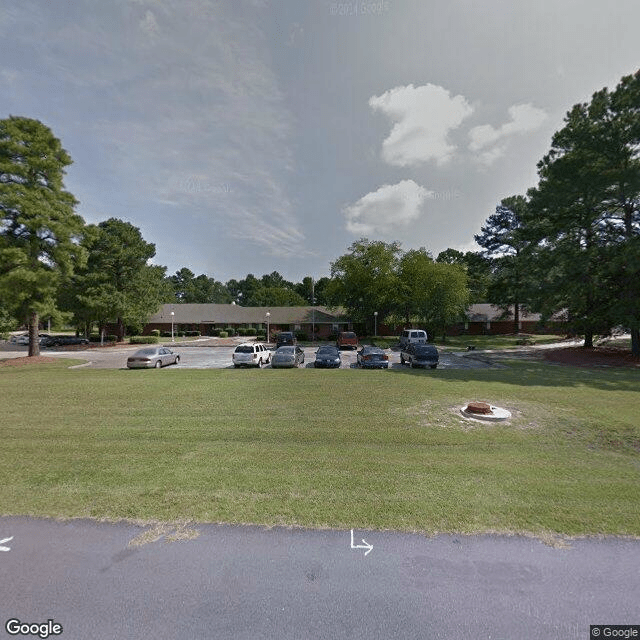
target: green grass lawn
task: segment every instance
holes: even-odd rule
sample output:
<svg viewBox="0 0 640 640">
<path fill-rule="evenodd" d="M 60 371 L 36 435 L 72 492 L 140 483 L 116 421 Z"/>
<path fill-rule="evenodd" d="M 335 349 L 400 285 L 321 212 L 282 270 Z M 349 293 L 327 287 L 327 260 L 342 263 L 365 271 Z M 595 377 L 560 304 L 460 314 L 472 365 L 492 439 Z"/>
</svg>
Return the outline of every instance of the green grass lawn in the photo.
<svg viewBox="0 0 640 640">
<path fill-rule="evenodd" d="M 565 336 L 550 334 L 542 334 L 538 335 L 528 334 L 514 335 L 470 335 L 448 336 L 444 342 L 441 336 L 437 336 L 435 342 L 438 348 L 445 350 L 457 350 L 462 349 L 466 350 L 467 346 L 475 346 L 477 350 L 488 349 L 498 349 L 513 348 L 521 346 L 524 339 L 530 340 L 537 345 L 557 342 L 565 340 Z"/>
<path fill-rule="evenodd" d="M 540 363 L 513 363 L 508 369 L 412 371 L 298 370 L 70 370 L 61 363 L 0 368 L 0 393 L 3 400 L 0 457 L 0 513 L 62 517 L 248 523 L 318 527 L 393 529 L 426 532 L 529 532 L 535 534 L 640 534 L 640 372 L 620 369 L 574 369 Z M 515 415 L 509 424 L 485 424 L 464 420 L 457 411 L 468 400 L 483 400 L 510 409 Z"/>
</svg>

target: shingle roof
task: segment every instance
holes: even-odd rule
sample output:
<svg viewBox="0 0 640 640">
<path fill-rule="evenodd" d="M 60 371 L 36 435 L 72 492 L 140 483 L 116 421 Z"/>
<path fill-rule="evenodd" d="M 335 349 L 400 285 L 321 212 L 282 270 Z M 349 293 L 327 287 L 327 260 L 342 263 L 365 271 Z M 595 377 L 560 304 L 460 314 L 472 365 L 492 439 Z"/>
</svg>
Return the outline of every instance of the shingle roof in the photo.
<svg viewBox="0 0 640 640">
<path fill-rule="evenodd" d="M 309 307 L 304 306 L 288 307 L 246 307 L 230 304 L 164 304 L 159 311 L 149 319 L 148 323 L 170 323 L 172 319 L 171 312 L 174 311 L 173 322 L 183 324 L 199 324 L 203 323 L 228 324 L 258 324 L 266 322 L 266 312 L 271 313 L 269 320 L 271 324 L 299 324 L 315 322 L 316 324 L 344 322 L 342 309 L 330 310 L 323 306 Z"/>
<path fill-rule="evenodd" d="M 514 315 L 513 306 L 511 306 L 506 314 L 502 308 L 487 303 L 471 304 L 466 314 L 467 317 L 470 322 L 480 322 L 508 320 L 512 320 Z M 522 309 L 520 311 L 520 320 L 526 322 L 539 322 L 541 319 L 541 314 L 537 313 L 532 313 Z M 558 321 L 566 320 L 562 311 L 552 316 L 551 320 Z"/>
</svg>

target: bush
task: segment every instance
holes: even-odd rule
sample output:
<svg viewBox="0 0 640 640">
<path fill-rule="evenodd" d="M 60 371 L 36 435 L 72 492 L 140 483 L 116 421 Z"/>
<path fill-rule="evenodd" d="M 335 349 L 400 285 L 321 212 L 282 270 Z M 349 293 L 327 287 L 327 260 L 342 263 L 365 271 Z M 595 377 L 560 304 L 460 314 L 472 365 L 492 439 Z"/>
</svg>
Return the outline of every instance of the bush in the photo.
<svg viewBox="0 0 640 640">
<path fill-rule="evenodd" d="M 246 336 L 247 334 L 247 332 L 245 328 L 238 328 L 236 331 L 238 336 Z"/>
<path fill-rule="evenodd" d="M 223 337 L 234 336 L 236 335 L 236 330 L 232 327 L 226 327 L 224 330 L 224 332 L 228 335 Z M 224 336 L 219 336 L 222 337 Z"/>
<path fill-rule="evenodd" d="M 257 329 L 256 329 L 252 327 L 249 327 L 245 329 L 245 334 L 243 335 L 249 336 L 253 336 L 257 335 Z"/>
<path fill-rule="evenodd" d="M 294 334 L 297 340 L 300 341 L 308 341 L 308 335 L 306 332 L 302 331 L 295 331 Z"/>
<path fill-rule="evenodd" d="M 92 334 L 88 337 L 90 342 L 95 342 L 99 343 L 101 342 L 101 338 L 100 334 Z M 104 336 L 104 342 L 116 342 L 117 340 L 117 336 L 112 334 L 108 334 Z"/>
<path fill-rule="evenodd" d="M 169 331 L 162 331 L 160 335 L 163 337 L 172 337 L 172 333 Z"/>
<path fill-rule="evenodd" d="M 220 330 L 218 333 L 218 337 L 223 338 L 227 338 L 228 336 L 228 332 L 223 330 Z"/>
<path fill-rule="evenodd" d="M 151 330 L 150 333 L 151 336 L 159 337 L 160 335 L 160 330 L 158 329 L 153 329 L 155 330 Z"/>
<path fill-rule="evenodd" d="M 261 341 L 266 341 L 266 333 L 257 333 L 256 338 L 256 340 Z"/>
<path fill-rule="evenodd" d="M 153 344 L 158 343 L 158 336 L 132 336 L 129 340 L 129 344 Z"/>
<path fill-rule="evenodd" d="M 337 341 L 338 335 L 336 332 L 332 332 L 325 338 L 329 341 L 333 341 L 333 342 Z"/>
</svg>

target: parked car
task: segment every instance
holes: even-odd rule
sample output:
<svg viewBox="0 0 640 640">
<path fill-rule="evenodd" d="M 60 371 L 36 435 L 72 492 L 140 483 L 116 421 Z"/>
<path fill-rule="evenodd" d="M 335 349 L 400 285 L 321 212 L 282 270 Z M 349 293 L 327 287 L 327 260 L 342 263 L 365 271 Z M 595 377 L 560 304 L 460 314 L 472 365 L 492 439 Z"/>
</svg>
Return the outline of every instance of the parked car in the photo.
<svg viewBox="0 0 640 640">
<path fill-rule="evenodd" d="M 341 364 L 341 356 L 338 348 L 330 345 L 318 347 L 315 356 L 314 368 L 339 368 Z"/>
<path fill-rule="evenodd" d="M 9 342 L 13 344 L 24 345 L 28 345 L 29 343 L 29 337 L 28 332 L 27 334 L 17 335 L 12 335 L 9 340 Z"/>
<path fill-rule="evenodd" d="M 278 347 L 272 356 L 271 363 L 272 368 L 296 367 L 300 364 L 304 364 L 304 351 L 296 345 L 287 345 Z"/>
<path fill-rule="evenodd" d="M 40 339 L 40 344 L 45 347 L 58 346 L 63 346 L 83 344 L 89 344 L 89 340 L 86 338 L 81 336 L 61 335 L 54 335 L 52 336 L 47 336 Z"/>
<path fill-rule="evenodd" d="M 336 345 L 338 348 L 347 347 L 357 350 L 358 344 L 358 337 L 354 332 L 350 331 L 340 332 L 337 338 Z"/>
<path fill-rule="evenodd" d="M 425 367 L 430 366 L 433 370 L 437 367 L 439 360 L 439 354 L 436 346 L 413 343 L 402 348 L 400 359 L 402 365 L 409 364 L 412 368 L 417 367 Z"/>
<path fill-rule="evenodd" d="M 160 368 L 167 365 L 174 364 L 178 364 L 180 360 L 179 354 L 173 352 L 168 348 L 160 346 L 154 346 L 150 347 L 146 347 L 137 351 L 127 359 L 127 366 L 129 369 L 136 368 Z"/>
<path fill-rule="evenodd" d="M 233 363 L 236 368 L 243 366 L 255 366 L 259 368 L 269 363 L 271 359 L 271 352 L 266 346 L 260 343 L 244 343 L 237 346 L 232 356 Z"/>
<path fill-rule="evenodd" d="M 276 346 L 277 348 L 281 346 L 290 345 L 297 345 L 297 340 L 293 332 L 280 332 L 276 338 Z"/>
<path fill-rule="evenodd" d="M 427 333 L 423 330 L 406 329 L 402 333 L 399 340 L 401 348 L 413 343 L 426 344 L 427 342 Z"/>
<path fill-rule="evenodd" d="M 363 368 L 388 368 L 389 357 L 382 348 L 371 346 L 363 346 L 357 354 L 357 364 Z"/>
</svg>

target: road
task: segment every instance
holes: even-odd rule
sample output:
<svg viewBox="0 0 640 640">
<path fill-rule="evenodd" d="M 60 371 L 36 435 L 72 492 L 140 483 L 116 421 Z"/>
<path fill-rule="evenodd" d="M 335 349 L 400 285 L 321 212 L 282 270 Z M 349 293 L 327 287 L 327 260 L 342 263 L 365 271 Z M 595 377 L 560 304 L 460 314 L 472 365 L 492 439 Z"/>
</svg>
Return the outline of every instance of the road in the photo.
<svg viewBox="0 0 640 640">
<path fill-rule="evenodd" d="M 84 520 L 58 521 L 20 517 L 0 517 L 0 537 L 11 550 L 0 554 L 0 607 L 3 627 L 10 618 L 38 624 L 50 619 L 63 627 L 63 640 L 221 639 L 419 639 L 588 640 L 590 624 L 640 624 L 640 541 L 619 539 L 574 540 L 559 549 L 525 537 L 443 535 L 432 538 L 409 534 L 354 530 L 356 548 L 364 539 L 374 549 L 351 548 L 350 531 L 290 529 L 190 524 L 173 543 L 166 540 L 176 527 L 155 530 L 164 536 L 153 541 L 154 527 L 124 523 L 110 524 Z"/>
<path fill-rule="evenodd" d="M 167 369 L 197 368 L 201 369 L 218 368 L 232 368 L 232 354 L 235 346 L 209 346 L 212 341 L 204 341 L 198 346 L 173 345 L 169 343 L 165 344 L 181 355 L 181 362 L 176 366 L 172 366 Z M 56 349 L 41 349 L 41 355 L 48 356 L 84 359 L 88 361 L 86 367 L 116 369 L 126 367 L 126 358 L 140 346 L 124 346 L 68 351 Z M 452 368 L 459 369 L 495 368 L 503 366 L 492 362 L 480 353 L 454 352 L 441 351 L 439 368 L 444 369 Z M 5 345 L 0 350 L 0 357 L 9 358 L 27 355 L 27 348 Z M 356 352 L 352 350 L 342 350 L 342 368 L 356 368 Z M 388 349 L 390 368 L 402 368 L 399 351 Z M 313 367 L 314 355 L 317 347 L 304 347 L 306 368 Z"/>
</svg>

